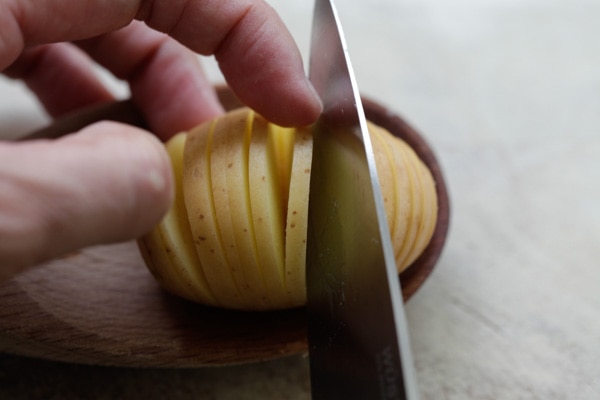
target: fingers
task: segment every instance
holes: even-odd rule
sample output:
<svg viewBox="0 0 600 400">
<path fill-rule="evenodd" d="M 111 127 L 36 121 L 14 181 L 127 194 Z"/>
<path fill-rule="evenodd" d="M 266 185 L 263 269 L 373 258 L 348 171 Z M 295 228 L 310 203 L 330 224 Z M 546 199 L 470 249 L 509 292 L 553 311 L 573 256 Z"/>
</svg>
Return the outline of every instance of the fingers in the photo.
<svg viewBox="0 0 600 400">
<path fill-rule="evenodd" d="M 78 40 L 95 36 L 121 28 L 129 24 L 135 15 L 139 6 L 138 1 L 130 0 L 116 0 L 109 3 L 102 0 L 83 0 L 77 1 L 61 0 L 38 1 L 34 0 L 7 0 L 0 3 L 0 71 L 15 61 L 24 49 L 39 44 Z"/>
<path fill-rule="evenodd" d="M 190 128 L 202 122 L 215 117 L 223 112 L 222 108 L 212 86 L 204 76 L 197 56 L 168 36 L 148 28 L 143 23 L 135 21 L 126 28 L 95 38 L 79 42 L 80 47 L 116 76 L 129 82 L 134 102 L 143 112 L 152 130 L 164 140 L 176 133 Z"/>
<path fill-rule="evenodd" d="M 299 53 L 289 33 L 276 13 L 263 0 L 234 0 L 225 2 L 218 0 L 189 0 L 185 1 L 159 0 L 151 1 L 119 0 L 111 3 L 110 8 L 103 0 L 50 0 L 42 2 L 31 0 L 9 0 L 0 4 L 0 70 L 10 65 L 27 46 L 42 43 L 90 38 L 128 25 L 134 17 L 146 21 L 151 27 L 169 34 L 191 49 L 202 54 L 215 54 L 229 84 L 242 101 L 272 121 L 282 125 L 304 125 L 316 119 L 321 109 L 321 105 L 304 74 Z"/>
<path fill-rule="evenodd" d="M 66 43 L 39 46 L 26 50 L 21 57 L 4 72 L 14 79 L 22 79 L 37 96 L 51 115 L 57 117 L 74 110 L 97 103 L 109 101 L 113 98 L 94 73 L 93 62 L 81 49 L 85 50 L 91 57 L 118 77 L 129 82 L 134 102 L 143 112 L 152 131 L 164 140 L 176 133 L 190 128 L 222 113 L 222 108 L 212 86 L 204 76 L 197 56 L 188 49 L 166 35 L 150 29 L 141 22 L 135 21 L 125 28 L 91 39 L 78 42 L 80 49 Z"/>
<path fill-rule="evenodd" d="M 303 70 L 301 57 L 293 39 L 274 10 L 261 0 L 231 1 L 208 0 L 200 2 L 190 1 L 184 2 L 179 12 L 173 12 L 172 2 L 168 0 L 157 0 L 144 3 L 137 16 L 156 29 L 166 32 L 194 50 L 205 55 L 214 54 L 227 81 L 233 90 L 243 102 L 275 123 L 282 125 L 304 125 L 313 122 L 318 116 L 322 107 L 319 99 L 305 75 Z"/>
<path fill-rule="evenodd" d="M 301 56 L 292 38 L 275 12 L 271 8 L 255 6 L 251 8 L 221 42 L 215 53 L 220 67 L 230 86 L 242 101 L 274 123 L 284 126 L 302 126 L 314 122 L 322 110 L 322 103 L 303 71 Z"/>
<path fill-rule="evenodd" d="M 77 134 L 55 141 L 41 141 L 0 144 L 0 218 L 0 274 L 13 274 L 26 267 L 88 245 L 128 240 L 140 236 L 159 222 L 172 201 L 172 181 L 169 161 L 161 143 L 146 132 L 124 125 L 104 122 L 91 126 Z"/>
<path fill-rule="evenodd" d="M 93 62 L 79 49 L 68 43 L 58 43 L 58 44 L 38 46 L 27 50 L 4 72 L 9 77 L 23 80 L 30 90 L 35 93 L 42 104 L 51 116 L 58 117 L 71 111 L 94 104 L 113 100 L 113 96 L 98 79 L 93 69 Z"/>
</svg>

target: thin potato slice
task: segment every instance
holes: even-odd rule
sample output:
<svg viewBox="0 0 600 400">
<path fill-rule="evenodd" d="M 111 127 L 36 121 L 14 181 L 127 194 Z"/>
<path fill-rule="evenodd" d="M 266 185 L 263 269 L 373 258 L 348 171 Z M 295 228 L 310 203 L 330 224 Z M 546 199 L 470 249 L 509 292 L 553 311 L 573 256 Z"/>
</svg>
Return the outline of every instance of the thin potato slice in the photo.
<svg viewBox="0 0 600 400">
<path fill-rule="evenodd" d="M 163 228 L 162 235 L 165 248 L 176 270 L 180 271 L 182 279 L 192 288 L 193 299 L 211 304 L 218 304 L 213 293 L 210 289 L 203 272 L 202 265 L 195 250 L 186 207 L 183 197 L 183 184 L 182 180 L 183 166 L 183 155 L 187 134 L 181 133 L 172 138 L 166 145 L 173 167 L 175 188 L 175 202 L 161 223 Z"/>
<path fill-rule="evenodd" d="M 408 267 L 410 253 L 416 240 L 422 211 L 422 196 L 420 192 L 420 181 L 409 154 L 405 145 L 401 142 L 396 142 L 395 145 L 398 149 L 401 156 L 401 161 L 404 165 L 410 182 L 407 193 L 410 199 L 410 211 L 408 214 L 408 224 L 407 231 L 405 235 L 401 253 L 396 257 L 397 264 L 400 265 L 402 270 Z"/>
<path fill-rule="evenodd" d="M 284 305 L 287 301 L 283 283 L 284 265 L 284 234 L 284 213 L 285 205 L 281 197 L 281 190 L 279 186 L 279 175 L 275 154 L 276 146 L 266 120 L 259 115 L 255 115 L 252 128 L 249 152 L 249 177 L 250 199 L 258 260 L 268 294 L 275 304 Z"/>
<path fill-rule="evenodd" d="M 194 299 L 193 290 L 182 280 L 182 275 L 173 264 L 167 250 L 162 234 L 163 229 L 161 225 L 157 225 L 151 232 L 138 240 L 138 247 L 148 269 L 159 283 L 169 292 L 190 299 Z"/>
<path fill-rule="evenodd" d="M 407 256 L 406 265 L 410 265 L 422 252 L 431 238 L 437 214 L 437 206 L 431 207 L 433 198 L 437 204 L 432 176 L 429 171 L 417 156 L 413 149 L 406 147 L 405 151 L 417 178 L 418 186 L 414 190 L 420 194 L 420 211 L 416 217 L 418 220 L 418 225 L 416 237 L 412 247 Z"/>
<path fill-rule="evenodd" d="M 240 184 L 243 177 L 234 175 L 244 168 L 239 165 L 244 159 L 240 157 L 243 146 L 243 135 L 246 128 L 246 119 L 247 111 L 239 110 L 226 118 L 219 119 L 216 129 L 212 136 L 212 143 L 210 168 L 215 217 L 227 265 L 237 288 L 245 305 L 250 306 L 255 304 L 258 294 L 256 285 L 252 285 L 252 271 L 245 268 L 248 260 L 244 260 L 239 256 L 236 228 L 232 216 L 232 212 L 243 207 L 244 197 L 230 196 L 230 179 Z"/>
<path fill-rule="evenodd" d="M 244 110 L 227 120 L 228 125 L 223 127 L 218 131 L 225 146 L 224 151 L 226 166 L 222 166 L 226 173 L 226 188 L 228 204 L 221 205 L 217 199 L 216 204 L 217 209 L 221 209 L 222 213 L 217 213 L 217 218 L 220 225 L 226 220 L 230 221 L 229 230 L 221 229 L 224 243 L 230 243 L 227 249 L 228 252 L 238 251 L 233 264 L 230 260 L 229 266 L 238 270 L 238 279 L 237 284 L 247 297 L 247 308 L 260 310 L 272 308 L 272 306 L 260 268 L 255 244 L 256 240 L 254 232 L 250 200 L 249 172 L 248 168 L 249 158 L 249 151 L 254 113 L 248 110 Z M 213 179 L 213 188 L 216 183 Z M 236 277 L 236 271 L 232 272 Z"/>
<path fill-rule="evenodd" d="M 202 125 L 189 133 L 184 153 L 183 188 L 184 199 L 190 221 L 190 227 L 197 254 L 202 262 L 202 267 L 209 285 L 224 307 L 235 308 L 245 308 L 244 299 L 236 285 L 231 271 L 228 266 L 222 241 L 216 218 L 211 173 L 212 143 L 213 134 L 219 119 L 215 119 L 212 123 Z"/>
<path fill-rule="evenodd" d="M 369 122 L 368 126 L 375 158 L 381 191 L 383 197 L 390 236 L 395 230 L 396 226 L 397 198 L 396 187 L 397 175 L 392 152 L 386 140 L 383 136 L 385 133 L 381 128 Z"/>
<path fill-rule="evenodd" d="M 425 208 L 426 212 L 426 220 L 425 224 L 428 228 L 423 235 L 424 240 L 423 249 L 424 250 L 431 240 L 434 234 L 437 225 L 438 209 L 438 200 L 436 188 L 436 183 L 430 170 L 423 164 L 422 172 L 424 176 L 424 182 L 427 182 L 423 185 L 424 191 L 424 196 L 429 200 L 426 204 Z"/>
<path fill-rule="evenodd" d="M 177 293 L 191 300 L 212 304 L 216 304 L 215 299 L 208 286 L 204 277 L 197 267 L 201 264 L 194 250 L 186 211 L 182 196 L 182 182 L 181 175 L 183 168 L 182 157 L 186 139 L 186 133 L 180 133 L 172 138 L 166 145 L 166 149 L 169 155 L 174 172 L 175 200 L 173 205 L 161 222 L 155 229 L 140 242 L 143 256 L 148 258 L 147 263 L 153 265 L 160 265 L 165 264 L 169 265 L 168 274 L 164 274 L 161 268 L 150 268 L 157 278 L 170 292 Z"/>
<path fill-rule="evenodd" d="M 411 188 L 411 180 L 404 154 L 401 149 L 405 144 L 387 133 L 383 137 L 388 143 L 392 154 L 396 172 L 396 220 L 394 224 L 394 228 L 391 232 L 392 241 L 398 270 L 401 271 L 407 266 L 401 262 L 405 258 L 405 254 L 410 246 L 409 239 L 411 235 L 411 214 L 413 210 L 413 202 Z"/>
<path fill-rule="evenodd" d="M 275 164 L 278 170 L 278 179 L 282 204 L 287 205 L 290 194 L 289 192 L 292 170 L 292 164 L 294 156 L 294 143 L 296 139 L 296 128 L 287 128 L 268 123 L 269 137 L 273 142 L 275 159 Z"/>
<path fill-rule="evenodd" d="M 312 160 L 312 136 L 309 128 L 297 130 L 294 135 L 293 152 L 287 211 L 285 241 L 285 288 L 289 298 L 289 306 L 300 306 L 306 302 L 306 282 L 305 277 L 306 255 L 306 244 L 308 217 L 308 204 L 310 180 L 310 172 Z"/>
</svg>

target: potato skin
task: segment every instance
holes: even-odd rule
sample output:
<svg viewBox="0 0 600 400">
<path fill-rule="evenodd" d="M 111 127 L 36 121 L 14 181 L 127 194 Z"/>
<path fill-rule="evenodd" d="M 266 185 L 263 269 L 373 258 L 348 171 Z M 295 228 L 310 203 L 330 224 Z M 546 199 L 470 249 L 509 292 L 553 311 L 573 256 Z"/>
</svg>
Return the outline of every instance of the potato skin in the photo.
<svg viewBox="0 0 600 400">
<path fill-rule="evenodd" d="M 240 310 L 271 310 L 297 307 L 305 304 L 305 266 L 309 184 L 312 153 L 312 138 L 310 127 L 282 128 L 270 123 L 247 108 L 240 108 L 176 136 L 166 144 L 176 177 L 176 200 L 168 214 L 152 231 L 138 240 L 141 253 L 151 273 L 170 293 L 207 305 Z M 368 122 L 398 271 L 402 271 L 418 257 L 430 241 L 436 224 L 437 206 L 435 183 L 429 170 L 407 144 L 384 129 Z"/>
</svg>

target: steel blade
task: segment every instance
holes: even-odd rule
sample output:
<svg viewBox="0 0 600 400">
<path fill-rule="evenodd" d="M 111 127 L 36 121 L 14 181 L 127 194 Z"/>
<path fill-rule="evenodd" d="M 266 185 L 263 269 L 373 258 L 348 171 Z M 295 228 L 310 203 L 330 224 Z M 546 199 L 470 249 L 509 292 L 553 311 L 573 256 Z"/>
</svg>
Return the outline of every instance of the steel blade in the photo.
<svg viewBox="0 0 600 400">
<path fill-rule="evenodd" d="M 315 125 L 309 201 L 309 224 L 307 242 L 307 296 L 309 352 L 311 373 L 312 399 L 417 399 L 417 388 L 400 287 L 372 147 L 360 98 L 336 8 L 331 0 L 316 0 L 314 14 L 309 71 L 309 78 L 324 102 L 324 112 Z"/>
</svg>

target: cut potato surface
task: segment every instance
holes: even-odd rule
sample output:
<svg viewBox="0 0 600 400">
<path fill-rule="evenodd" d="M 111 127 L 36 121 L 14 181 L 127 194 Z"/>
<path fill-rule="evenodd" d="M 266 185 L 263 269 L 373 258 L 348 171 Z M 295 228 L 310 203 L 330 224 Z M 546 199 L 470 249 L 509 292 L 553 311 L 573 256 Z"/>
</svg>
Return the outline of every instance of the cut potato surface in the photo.
<svg viewBox="0 0 600 400">
<path fill-rule="evenodd" d="M 390 233 L 394 232 L 396 228 L 397 197 L 396 188 L 397 175 L 392 152 L 382 133 L 382 129 L 377 126 L 368 123 L 368 126 L 372 141 L 372 146 L 376 162 L 380 187 L 384 203 Z"/>
<path fill-rule="evenodd" d="M 166 147 L 171 160 L 175 180 L 175 198 L 174 203 L 162 222 L 149 234 L 139 241 L 140 248 L 147 265 L 155 276 L 169 291 L 178 293 L 182 296 L 195 301 L 206 303 L 218 304 L 206 281 L 199 257 L 194 248 L 187 211 L 184 203 L 182 175 L 183 169 L 183 152 L 186 140 L 186 134 L 178 134 L 170 140 Z"/>
<path fill-rule="evenodd" d="M 306 241 L 308 225 L 308 197 L 310 182 L 310 172 L 312 161 L 312 136 L 309 129 L 305 128 L 296 130 L 294 137 L 294 147 L 289 188 L 289 197 L 287 205 L 285 255 L 285 284 L 286 294 L 293 305 L 304 305 L 306 295 L 305 291 Z"/>
<path fill-rule="evenodd" d="M 242 108 L 203 124 L 187 133 L 175 136 L 166 145 L 173 167 L 176 185 L 176 199 L 170 211 L 154 230 L 139 240 L 140 250 L 149 269 L 165 289 L 175 294 L 204 304 L 234 309 L 251 310 L 285 309 L 304 305 L 306 300 L 305 275 L 309 191 L 313 144 L 310 127 L 298 128 L 283 128 L 270 123 L 247 108 Z M 420 255 L 430 241 L 437 221 L 437 200 L 434 181 L 429 170 L 407 144 L 379 126 L 368 123 L 398 271 L 402 271 Z"/>
<path fill-rule="evenodd" d="M 253 115 L 249 113 L 243 113 L 237 118 L 231 120 L 232 124 L 228 127 L 226 133 L 221 129 L 221 133 L 226 139 L 226 187 L 229 206 L 218 207 L 231 222 L 231 238 L 237 249 L 236 268 L 243 273 L 243 281 L 237 284 L 252 298 L 253 303 L 264 303 L 265 308 L 270 307 L 271 302 L 260 265 L 257 252 L 250 194 L 249 163 L 249 155 L 253 121 Z"/>
<path fill-rule="evenodd" d="M 212 144 L 215 127 L 218 121 L 214 121 L 211 123 L 202 125 L 195 130 L 189 132 L 184 153 L 183 188 L 183 195 L 189 218 L 193 241 L 209 285 L 224 307 L 233 308 L 241 308 L 245 304 L 237 287 L 232 272 L 227 266 L 225 251 L 220 232 L 220 227 L 216 218 L 216 206 L 212 184 L 211 167 Z"/>
</svg>

